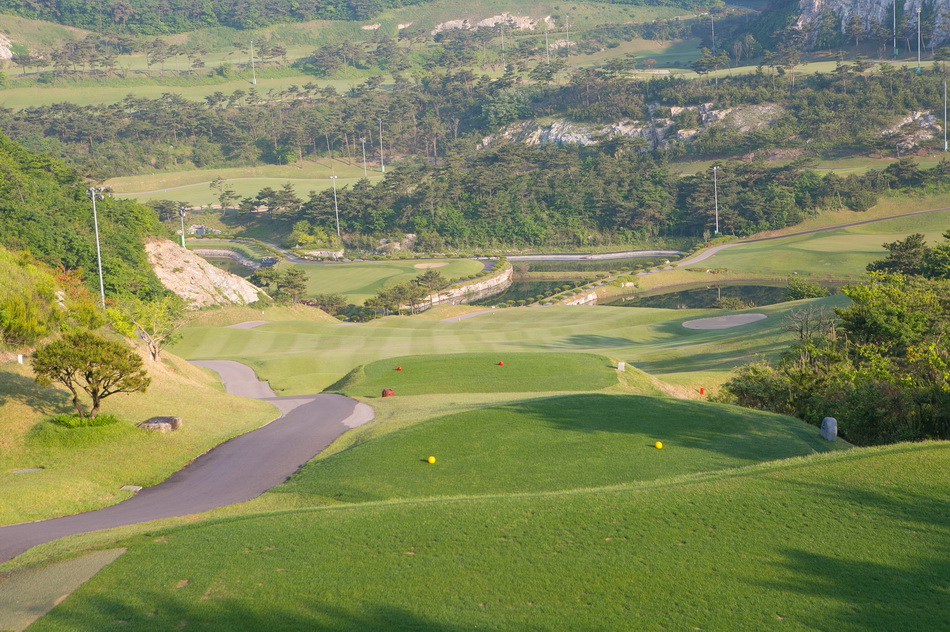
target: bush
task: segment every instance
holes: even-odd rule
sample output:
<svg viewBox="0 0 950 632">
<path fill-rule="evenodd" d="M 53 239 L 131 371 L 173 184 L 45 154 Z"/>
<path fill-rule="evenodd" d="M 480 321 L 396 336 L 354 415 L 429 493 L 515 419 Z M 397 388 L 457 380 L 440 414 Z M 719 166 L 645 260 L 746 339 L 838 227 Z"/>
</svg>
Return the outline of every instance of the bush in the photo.
<svg viewBox="0 0 950 632">
<path fill-rule="evenodd" d="M 119 419 L 114 415 L 108 414 L 101 414 L 92 418 L 84 417 L 71 413 L 65 413 L 56 415 L 50 418 L 48 422 L 67 428 L 96 427 L 110 425 L 118 423 Z"/>
<path fill-rule="evenodd" d="M 793 278 L 788 281 L 786 298 L 790 301 L 813 298 L 820 298 L 828 295 L 828 290 L 816 282 L 810 282 L 797 278 Z"/>
</svg>

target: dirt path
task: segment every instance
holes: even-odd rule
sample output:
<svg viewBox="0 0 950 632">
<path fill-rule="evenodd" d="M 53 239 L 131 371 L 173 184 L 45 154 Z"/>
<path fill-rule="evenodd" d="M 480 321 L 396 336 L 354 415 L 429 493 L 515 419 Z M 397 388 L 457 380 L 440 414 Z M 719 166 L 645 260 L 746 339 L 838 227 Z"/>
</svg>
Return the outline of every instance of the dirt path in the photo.
<svg viewBox="0 0 950 632">
<path fill-rule="evenodd" d="M 131 499 L 100 510 L 41 521 L 0 527 L 0 563 L 5 562 L 37 545 L 70 535 L 171 517 L 188 515 L 250 500 L 279 484 L 346 431 L 374 419 L 373 410 L 369 406 L 339 395 L 321 394 L 281 398 L 275 397 L 267 384 L 259 381 L 249 367 L 232 361 L 194 362 L 219 372 L 228 392 L 273 402 L 281 411 L 282 416 L 263 427 L 230 440 L 202 455 L 158 485 L 144 489 Z"/>
</svg>

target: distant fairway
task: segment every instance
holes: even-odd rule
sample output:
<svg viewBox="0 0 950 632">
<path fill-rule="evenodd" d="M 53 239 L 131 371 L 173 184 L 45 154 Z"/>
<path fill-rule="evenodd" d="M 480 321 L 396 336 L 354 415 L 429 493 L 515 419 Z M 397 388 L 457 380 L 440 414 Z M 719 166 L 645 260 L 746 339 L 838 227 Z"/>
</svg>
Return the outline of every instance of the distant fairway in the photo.
<svg viewBox="0 0 950 632">
<path fill-rule="evenodd" d="M 816 429 L 794 419 L 733 407 L 660 398 L 614 394 L 582 394 L 517 401 L 500 407 L 484 407 L 435 419 L 364 442 L 329 457 L 314 460 L 274 493 L 303 494 L 313 502 L 318 498 L 349 503 L 399 498 L 550 491 L 604 486 L 710 471 L 844 447 L 844 443 L 830 444 L 819 437 Z M 438 458 L 434 467 L 423 461 L 430 454 Z M 652 446 L 657 439 L 665 444 L 661 451 Z"/>
<path fill-rule="evenodd" d="M 281 263 L 280 269 L 291 267 L 302 269 L 308 274 L 307 285 L 307 295 L 312 296 L 319 294 L 334 293 L 342 294 L 349 302 L 359 304 L 378 293 L 380 289 L 386 288 L 413 280 L 427 271 L 416 265 L 443 263 L 447 265 L 433 268 L 446 279 L 469 278 L 484 269 L 484 264 L 470 259 L 433 259 L 424 261 L 416 260 L 396 260 L 339 264 L 311 264 Z"/>
<path fill-rule="evenodd" d="M 546 353 L 463 353 L 461 354 L 396 357 L 361 367 L 334 389 L 348 396 L 377 397 L 383 388 L 393 388 L 401 395 L 444 393 L 542 392 L 599 390 L 617 383 L 617 371 L 606 357 L 590 354 Z"/>
<path fill-rule="evenodd" d="M 939 630 L 950 618 L 946 579 L 950 574 L 950 502 L 950 443 L 929 443 L 815 456 L 700 477 L 550 494 L 480 497 L 292 511 L 148 533 L 123 543 L 132 548 L 30 630 L 107 629 L 117 620 L 130 629 L 273 630 L 431 629 L 580 630 L 658 629 L 693 630 Z M 418 465 L 420 478 L 442 475 L 437 466 Z M 648 453 L 653 459 L 676 458 L 666 450 Z M 489 474 L 497 464 L 486 457 L 483 467 Z"/>
<path fill-rule="evenodd" d="M 688 330 L 681 326 L 682 321 L 722 314 L 717 310 L 674 310 L 639 308 L 562 306 L 497 310 L 464 320 L 438 321 L 406 317 L 390 317 L 355 325 L 285 321 L 272 323 L 248 330 L 196 327 L 187 327 L 173 351 L 192 359 L 231 359 L 249 363 L 282 394 L 311 393 L 323 390 L 360 364 L 399 356 L 474 352 L 500 354 L 531 351 L 592 353 L 629 362 L 667 382 L 687 386 L 694 394 L 700 386 L 712 386 L 722 381 L 734 367 L 759 355 L 778 354 L 791 338 L 783 328 L 783 316 L 802 307 L 802 303 L 786 303 L 755 309 L 769 318 L 733 329 L 714 331 Z M 827 305 L 843 304 L 846 299 L 840 296 L 821 300 Z"/>
</svg>

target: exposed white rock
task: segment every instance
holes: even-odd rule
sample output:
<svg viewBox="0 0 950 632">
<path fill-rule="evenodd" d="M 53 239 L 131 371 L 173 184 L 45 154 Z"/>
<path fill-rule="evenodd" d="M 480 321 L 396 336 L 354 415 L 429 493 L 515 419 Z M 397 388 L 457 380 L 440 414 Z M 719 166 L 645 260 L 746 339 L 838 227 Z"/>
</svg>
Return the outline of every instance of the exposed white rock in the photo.
<svg viewBox="0 0 950 632">
<path fill-rule="evenodd" d="M 414 22 L 411 22 L 407 23 L 402 23 L 397 25 L 398 30 L 402 30 L 411 26 L 415 23 Z"/>
<path fill-rule="evenodd" d="M 4 35 L 0 33 L 0 61 L 7 61 L 11 60 L 13 56 L 12 47 L 12 42 Z"/>
<path fill-rule="evenodd" d="M 458 29 L 473 30 L 484 27 L 494 27 L 502 24 L 509 26 L 513 29 L 534 30 L 539 22 L 527 16 L 517 16 L 507 12 L 483 19 L 473 23 L 466 19 L 461 19 L 451 20 L 437 24 L 431 32 L 432 36 L 440 32 L 453 29 Z M 551 20 L 548 16 L 544 21 Z"/>
<path fill-rule="evenodd" d="M 931 140 L 943 132 L 943 128 L 931 111 L 914 111 L 911 115 L 903 117 L 892 127 L 881 131 L 882 135 L 892 137 L 894 143 L 903 151 L 915 149 L 922 142 Z"/>
<path fill-rule="evenodd" d="M 193 307 L 234 304 L 244 305 L 258 301 L 261 290 L 242 278 L 220 269 L 193 253 L 169 240 L 157 239 L 145 243 L 146 256 L 156 275 L 165 287 L 180 296 Z"/>
<path fill-rule="evenodd" d="M 888 33 L 892 23 L 894 6 L 893 0 L 799 0 L 800 16 L 796 23 L 797 27 L 805 32 L 809 43 L 813 45 L 817 32 L 817 26 L 820 22 L 822 13 L 827 9 L 840 19 L 842 34 L 855 14 L 868 33 L 872 32 L 880 25 L 884 25 Z M 948 5 L 947 0 L 937 0 L 934 4 L 935 45 L 950 40 L 950 17 L 947 13 Z M 898 5 L 898 19 L 916 26 L 917 9 L 923 7 L 924 0 L 906 0 Z"/>
<path fill-rule="evenodd" d="M 363 30 L 370 31 L 374 31 L 378 30 L 381 26 L 381 24 L 379 23 L 373 23 L 375 24 L 366 25 L 362 25 L 360 28 Z"/>
</svg>

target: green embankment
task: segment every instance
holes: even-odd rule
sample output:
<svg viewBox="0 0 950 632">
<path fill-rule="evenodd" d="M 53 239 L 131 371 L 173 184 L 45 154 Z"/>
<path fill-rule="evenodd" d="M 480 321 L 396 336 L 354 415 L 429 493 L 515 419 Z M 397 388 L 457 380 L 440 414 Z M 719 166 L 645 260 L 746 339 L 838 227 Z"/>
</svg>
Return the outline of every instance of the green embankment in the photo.
<svg viewBox="0 0 950 632">
<path fill-rule="evenodd" d="M 940 629 L 950 616 L 946 579 L 950 574 L 950 527 L 947 523 L 950 443 L 930 443 L 807 457 L 698 477 L 559 493 L 375 504 L 277 513 L 143 535 L 126 542 L 130 550 L 34 626 L 34 630 L 106 629 L 117 621 L 133 629 L 166 629 L 181 625 L 205 630 L 394 629 L 606 629 L 851 630 Z M 436 476 L 440 466 L 420 465 L 419 477 Z M 652 453 L 659 459 L 675 452 L 676 446 Z"/>
</svg>

